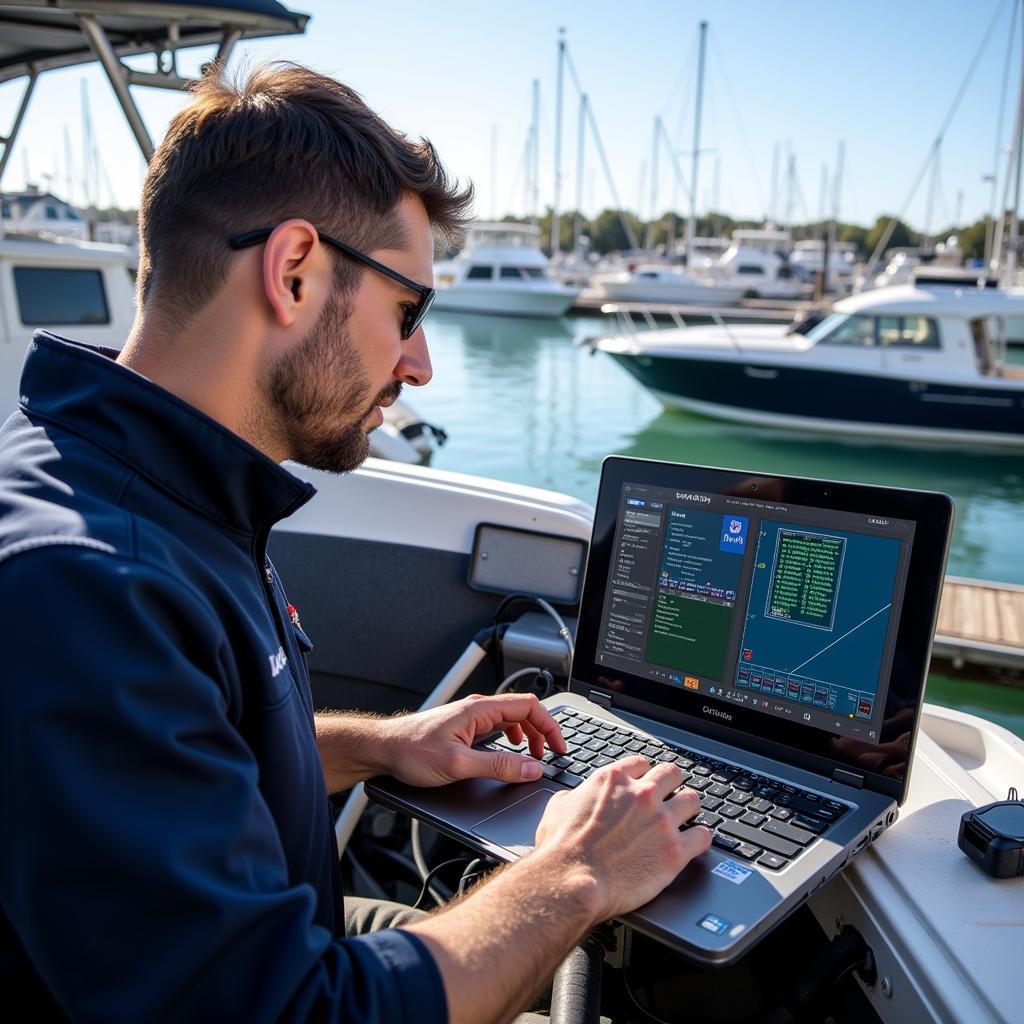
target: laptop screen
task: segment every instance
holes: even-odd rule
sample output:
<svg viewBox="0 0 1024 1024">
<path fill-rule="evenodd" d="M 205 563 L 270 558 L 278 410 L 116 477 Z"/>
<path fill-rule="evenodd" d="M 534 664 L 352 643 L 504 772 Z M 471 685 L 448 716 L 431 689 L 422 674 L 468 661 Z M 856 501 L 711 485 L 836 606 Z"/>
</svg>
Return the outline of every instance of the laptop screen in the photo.
<svg viewBox="0 0 1024 1024">
<path fill-rule="evenodd" d="M 912 557 L 923 530 L 933 544 L 931 582 L 936 589 L 945 555 L 945 538 L 935 532 L 934 510 L 922 515 L 934 496 L 902 491 L 611 458 L 604 470 L 580 628 L 586 652 L 576 671 L 626 699 L 630 697 L 842 761 L 844 751 L 860 753 L 860 765 L 873 763 L 866 750 L 888 751 L 892 718 L 903 725 L 918 712 L 929 646 L 908 644 L 920 627 L 920 613 L 907 619 Z M 912 599 L 925 602 L 934 617 L 935 593 L 925 590 Z M 903 768 L 895 761 L 882 768 L 901 778 Z"/>
</svg>

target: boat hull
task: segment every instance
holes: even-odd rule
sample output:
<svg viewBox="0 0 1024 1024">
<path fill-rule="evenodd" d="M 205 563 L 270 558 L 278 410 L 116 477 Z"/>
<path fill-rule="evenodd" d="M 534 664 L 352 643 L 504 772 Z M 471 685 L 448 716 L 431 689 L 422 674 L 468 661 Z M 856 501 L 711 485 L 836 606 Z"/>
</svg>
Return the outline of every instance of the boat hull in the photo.
<svg viewBox="0 0 1024 1024">
<path fill-rule="evenodd" d="M 611 356 L 667 405 L 718 418 L 777 427 L 945 443 L 993 446 L 1024 446 L 1024 389 L 989 388 L 933 383 L 838 371 L 686 357 L 662 357 L 610 352 Z"/>
<path fill-rule="evenodd" d="M 709 285 L 656 281 L 632 280 L 623 282 L 609 281 L 594 282 L 594 290 L 600 297 L 617 302 L 652 302 L 676 304 L 711 305 L 729 305 L 738 304 L 747 290 L 747 286 L 719 285 Z"/>
<path fill-rule="evenodd" d="M 497 288 L 484 285 L 480 287 L 458 284 L 438 289 L 433 308 L 444 311 L 469 312 L 511 316 L 546 317 L 559 317 L 567 313 L 575 301 L 579 292 L 569 289 L 533 290 L 527 289 Z"/>
</svg>

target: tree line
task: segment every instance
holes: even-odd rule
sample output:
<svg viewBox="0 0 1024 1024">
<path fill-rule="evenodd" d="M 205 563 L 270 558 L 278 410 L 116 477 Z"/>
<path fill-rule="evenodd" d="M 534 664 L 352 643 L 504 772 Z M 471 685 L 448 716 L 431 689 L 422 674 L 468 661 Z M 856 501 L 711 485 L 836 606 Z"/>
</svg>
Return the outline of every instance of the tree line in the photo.
<svg viewBox="0 0 1024 1024">
<path fill-rule="evenodd" d="M 685 234 L 686 215 L 668 211 L 652 222 L 644 222 L 632 212 L 606 208 L 593 219 L 581 218 L 580 231 L 589 239 L 591 251 L 603 255 L 630 249 L 630 242 L 623 221 L 628 221 L 640 246 L 646 246 L 649 236 L 653 247 L 665 247 L 672 239 L 677 240 Z M 873 252 L 892 218 L 891 214 L 883 214 L 869 227 L 848 223 L 837 223 L 836 236 L 838 241 L 854 244 L 860 256 L 867 259 Z M 975 223 L 957 228 L 952 226 L 931 234 L 932 243 L 957 235 L 965 259 L 983 259 L 988 219 L 983 217 Z M 698 217 L 696 234 L 700 236 L 730 236 L 736 228 L 761 228 L 764 222 L 757 220 L 735 220 L 726 213 L 710 212 Z M 923 246 L 927 238 L 898 219 L 886 248 Z M 567 252 L 573 249 L 577 211 L 566 211 L 559 216 L 560 251 Z M 817 222 L 788 227 L 793 241 L 822 237 L 821 223 Z M 550 206 L 538 221 L 544 251 L 550 251 L 552 211 Z M 502 219 L 509 222 L 525 223 L 530 219 L 508 215 Z"/>
</svg>

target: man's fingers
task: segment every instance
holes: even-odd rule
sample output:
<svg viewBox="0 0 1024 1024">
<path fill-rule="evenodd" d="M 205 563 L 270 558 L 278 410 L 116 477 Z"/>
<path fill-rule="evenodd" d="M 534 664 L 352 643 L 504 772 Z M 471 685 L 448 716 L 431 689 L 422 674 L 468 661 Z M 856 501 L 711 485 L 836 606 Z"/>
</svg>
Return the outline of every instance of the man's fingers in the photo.
<svg viewBox="0 0 1024 1024">
<path fill-rule="evenodd" d="M 631 778 L 638 779 L 642 777 L 652 770 L 652 763 L 644 756 L 638 754 L 615 761 L 615 764 L 625 771 Z"/>
<path fill-rule="evenodd" d="M 469 749 L 465 751 L 464 772 L 461 776 L 467 778 L 489 778 L 508 783 L 514 783 L 537 780 L 542 776 L 543 766 L 539 760 L 509 751 L 481 751 Z"/>
<path fill-rule="evenodd" d="M 530 729 L 535 730 L 551 749 L 562 754 L 567 748 L 557 723 L 548 711 L 540 703 L 536 696 L 531 694 L 502 694 L 475 699 L 470 706 L 482 730 L 506 729 L 506 725 L 520 725 L 528 736 Z"/>
<path fill-rule="evenodd" d="M 701 808 L 699 794 L 694 790 L 683 788 L 670 797 L 666 802 L 666 806 L 673 815 L 679 825 L 683 824 L 699 813 Z"/>
<path fill-rule="evenodd" d="M 500 727 L 504 732 L 507 737 L 512 743 L 517 745 L 523 742 L 525 738 L 521 726 L 517 723 L 502 723 Z"/>
<path fill-rule="evenodd" d="M 663 800 L 669 798 L 672 794 L 682 784 L 682 771 L 678 766 L 668 763 L 659 763 L 654 765 L 646 775 L 646 780 L 654 784 L 657 793 Z"/>
<path fill-rule="evenodd" d="M 707 851 L 710 847 L 712 842 L 712 833 L 704 826 L 695 826 L 680 833 L 680 845 L 684 854 L 687 858 L 687 862 Z"/>
</svg>

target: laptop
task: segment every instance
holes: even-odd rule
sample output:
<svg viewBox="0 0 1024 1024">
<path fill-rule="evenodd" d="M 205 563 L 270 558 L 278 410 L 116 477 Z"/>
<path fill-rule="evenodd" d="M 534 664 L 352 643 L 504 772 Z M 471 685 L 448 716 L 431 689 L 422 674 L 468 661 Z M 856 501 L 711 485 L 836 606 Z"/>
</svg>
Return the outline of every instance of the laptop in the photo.
<svg viewBox="0 0 1024 1024">
<path fill-rule="evenodd" d="M 544 701 L 567 737 L 568 755 L 545 754 L 544 778 L 534 783 L 511 785 L 475 779 L 435 789 L 417 789 L 383 777 L 367 784 L 367 794 L 502 862 L 527 854 L 547 802 L 560 788 L 581 786 L 602 765 L 634 753 L 679 765 L 686 784 L 701 793 L 700 822 L 712 829 L 714 844 L 655 899 L 623 918 L 624 923 L 705 964 L 726 964 L 741 955 L 892 825 L 906 796 L 953 518 L 952 499 L 941 494 L 609 456 L 603 464 L 568 690 Z M 513 746 L 504 735 L 480 738 L 484 747 Z"/>
</svg>

